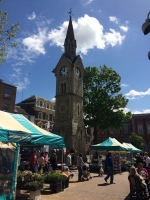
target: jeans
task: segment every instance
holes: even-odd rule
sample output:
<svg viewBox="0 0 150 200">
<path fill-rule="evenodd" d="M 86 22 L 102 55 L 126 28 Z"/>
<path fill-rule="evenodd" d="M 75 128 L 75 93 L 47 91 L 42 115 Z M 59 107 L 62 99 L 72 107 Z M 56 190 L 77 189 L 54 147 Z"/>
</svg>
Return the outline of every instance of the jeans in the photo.
<svg viewBox="0 0 150 200">
<path fill-rule="evenodd" d="M 81 181 L 82 173 L 82 168 L 80 167 L 78 167 L 78 181 Z"/>
<path fill-rule="evenodd" d="M 110 183 L 113 183 L 113 176 L 114 172 L 113 171 L 113 167 L 107 167 L 108 171 L 108 173 L 106 177 L 105 176 L 106 181 L 110 176 Z"/>
<path fill-rule="evenodd" d="M 38 166 L 34 165 L 32 165 L 31 164 L 30 169 L 33 173 L 37 173 L 38 171 Z"/>
</svg>

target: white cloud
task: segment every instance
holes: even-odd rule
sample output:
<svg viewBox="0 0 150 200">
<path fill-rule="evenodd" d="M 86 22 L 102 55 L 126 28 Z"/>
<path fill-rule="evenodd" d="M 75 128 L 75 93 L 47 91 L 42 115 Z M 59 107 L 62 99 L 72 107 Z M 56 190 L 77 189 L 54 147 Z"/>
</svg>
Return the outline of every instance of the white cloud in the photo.
<svg viewBox="0 0 150 200">
<path fill-rule="evenodd" d="M 150 109 L 146 109 L 142 111 L 134 110 L 136 111 L 132 111 L 133 114 L 137 114 L 150 113 Z"/>
<path fill-rule="evenodd" d="M 148 95 L 150 95 L 150 88 L 148 88 L 147 91 L 143 92 L 139 92 L 139 91 L 132 90 L 128 93 L 125 94 L 125 96 L 130 97 L 140 96 L 140 97 Z"/>
<path fill-rule="evenodd" d="M 28 16 L 29 21 L 30 20 L 34 20 L 36 17 L 36 15 L 34 11 L 30 16 Z"/>
<path fill-rule="evenodd" d="M 111 21 L 117 24 L 119 23 L 119 19 L 118 18 L 114 16 L 110 16 L 109 19 Z"/>
<path fill-rule="evenodd" d="M 124 31 L 125 32 L 129 31 L 128 30 L 128 27 L 126 26 L 120 26 L 120 29 Z"/>
<path fill-rule="evenodd" d="M 29 79 L 28 78 L 26 73 L 21 71 L 23 70 L 20 68 L 15 67 L 13 68 L 14 72 L 14 73 L 8 75 L 9 81 L 11 83 L 17 87 L 17 91 L 21 91 L 26 88 L 27 88 L 27 87 L 30 83 Z"/>
<path fill-rule="evenodd" d="M 103 27 L 97 19 L 93 17 L 91 17 L 85 14 L 84 17 L 78 18 L 78 20 L 77 21 L 73 21 L 73 24 L 75 35 L 77 42 L 77 51 L 82 53 L 83 54 L 87 54 L 88 50 L 92 49 L 95 47 L 99 49 L 104 49 L 108 47 L 108 46 L 112 46 L 121 45 L 124 39 L 125 39 L 125 35 L 121 35 L 121 33 L 113 29 L 110 29 L 110 32 L 104 32 L 104 28 Z M 50 45 L 55 45 L 61 47 L 63 50 L 64 37 L 65 39 L 66 34 L 66 30 L 68 25 L 68 21 L 66 21 L 61 25 L 60 24 L 59 29 L 54 29 L 49 32 Z M 85 35 L 85 29 L 86 31 L 86 38 Z"/>
<path fill-rule="evenodd" d="M 16 61 L 11 65 L 16 66 L 26 65 L 24 64 L 29 63 L 33 63 L 37 57 L 41 54 L 45 55 L 46 53 L 45 45 L 49 42 L 51 46 L 57 46 L 63 48 L 64 41 L 66 36 L 66 33 L 68 25 L 68 21 L 66 21 L 60 25 L 57 29 L 51 29 L 53 30 L 48 29 L 49 25 L 52 20 L 48 20 L 42 16 L 38 16 L 35 21 L 37 28 L 33 33 L 27 32 L 29 33 L 21 33 L 27 37 L 17 39 L 17 44 L 18 42 L 17 48 L 10 48 L 8 55 L 8 57 Z M 96 18 L 88 16 L 89 15 L 85 15 L 79 18 L 75 21 L 73 21 L 73 25 L 75 34 L 75 37 L 77 41 L 77 52 L 80 52 L 82 58 L 82 54 L 87 54 L 90 49 L 96 48 L 101 49 L 105 49 L 111 46 L 113 47 L 117 45 L 121 45 L 124 39 L 125 39 L 125 35 L 123 35 L 119 32 L 113 29 L 108 32 L 104 32 L 103 26 Z M 85 29 L 86 31 L 86 38 L 85 35 Z"/>
<path fill-rule="evenodd" d="M 128 85 L 124 83 L 125 84 L 121 84 L 121 87 L 126 87 L 130 85 Z"/>
<path fill-rule="evenodd" d="M 93 0 L 82 0 L 80 1 L 84 4 L 82 5 L 87 5 L 91 4 Z"/>
<path fill-rule="evenodd" d="M 56 100 L 55 96 L 54 98 L 51 99 L 52 102 L 55 102 Z"/>
<path fill-rule="evenodd" d="M 38 30 L 38 34 L 34 34 L 29 37 L 26 38 L 22 40 L 22 42 L 28 49 L 28 50 L 37 52 L 38 53 L 45 54 L 46 52 L 44 46 L 44 45 L 47 41 L 47 30 L 46 28 L 44 29 L 39 28 Z"/>
</svg>

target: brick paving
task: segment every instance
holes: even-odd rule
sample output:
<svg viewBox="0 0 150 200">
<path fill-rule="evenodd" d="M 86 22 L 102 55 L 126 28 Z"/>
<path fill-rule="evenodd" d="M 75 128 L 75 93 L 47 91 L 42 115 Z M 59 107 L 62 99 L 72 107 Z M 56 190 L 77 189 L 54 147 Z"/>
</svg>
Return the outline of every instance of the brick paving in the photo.
<svg viewBox="0 0 150 200">
<path fill-rule="evenodd" d="M 73 170 L 74 176 L 70 181 L 69 185 L 70 186 L 63 191 L 55 194 L 51 193 L 49 189 L 49 185 L 45 185 L 44 189 L 41 192 L 41 200 L 100 200 L 98 199 L 105 200 L 128 200 L 129 188 L 128 176 L 128 172 L 125 172 L 121 174 L 118 174 L 114 175 L 114 183 L 116 184 L 109 184 L 109 179 L 107 184 L 104 180 L 104 177 L 106 176 L 100 177 L 95 173 L 91 173 L 92 179 L 88 181 L 80 182 L 76 182 L 78 173 L 76 169 L 74 172 Z M 21 191 L 21 196 L 16 197 L 16 200 L 27 200 L 29 199 L 29 195 L 28 191 Z"/>
<path fill-rule="evenodd" d="M 105 182 L 104 180 L 104 176 L 102 177 L 98 177 L 96 173 L 91 173 L 92 179 L 88 181 L 80 182 L 76 182 L 77 180 L 77 176 L 78 172 L 73 170 L 74 176 L 70 181 L 68 189 L 67 187 L 64 191 L 55 194 L 51 194 L 50 191 L 46 190 L 42 191 L 42 196 L 41 200 L 50 200 L 48 199 L 55 200 L 100 200 L 98 199 L 107 200 L 123 200 L 128 199 L 127 197 L 129 193 L 129 191 L 128 172 L 124 172 L 121 174 L 117 174 L 114 176 L 114 180 L 115 184 L 110 184 Z"/>
</svg>

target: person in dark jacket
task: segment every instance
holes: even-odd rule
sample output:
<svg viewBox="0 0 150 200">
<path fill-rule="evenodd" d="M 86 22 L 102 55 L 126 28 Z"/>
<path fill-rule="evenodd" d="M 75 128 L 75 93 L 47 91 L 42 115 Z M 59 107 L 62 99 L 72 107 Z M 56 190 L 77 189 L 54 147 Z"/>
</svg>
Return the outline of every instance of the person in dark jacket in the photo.
<svg viewBox="0 0 150 200">
<path fill-rule="evenodd" d="M 113 169 L 113 164 L 112 160 L 111 153 L 109 152 L 106 157 L 106 166 L 108 170 L 108 174 L 107 175 L 104 179 L 107 183 L 107 180 L 110 176 L 110 184 L 113 184 L 114 175 L 112 174 L 114 174 Z"/>
<path fill-rule="evenodd" d="M 53 170 L 56 170 L 57 168 L 57 158 L 56 153 L 52 153 L 54 154 L 50 157 L 50 163 L 52 167 Z"/>
</svg>

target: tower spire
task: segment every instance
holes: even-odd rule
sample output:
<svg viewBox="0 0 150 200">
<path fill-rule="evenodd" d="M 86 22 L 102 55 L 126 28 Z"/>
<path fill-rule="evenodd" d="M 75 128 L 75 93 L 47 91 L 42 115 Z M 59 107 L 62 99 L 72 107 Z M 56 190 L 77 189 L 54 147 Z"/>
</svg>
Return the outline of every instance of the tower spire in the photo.
<svg viewBox="0 0 150 200">
<path fill-rule="evenodd" d="M 76 55 L 76 46 L 77 48 L 76 44 L 76 40 L 75 40 L 73 27 L 72 20 L 72 15 L 71 17 L 72 13 L 72 9 L 71 8 L 69 12 L 68 12 L 70 16 L 68 27 L 65 41 L 64 42 L 64 51 L 66 52 L 64 52 L 66 56 L 70 58 L 72 61 L 73 59 Z"/>
</svg>

